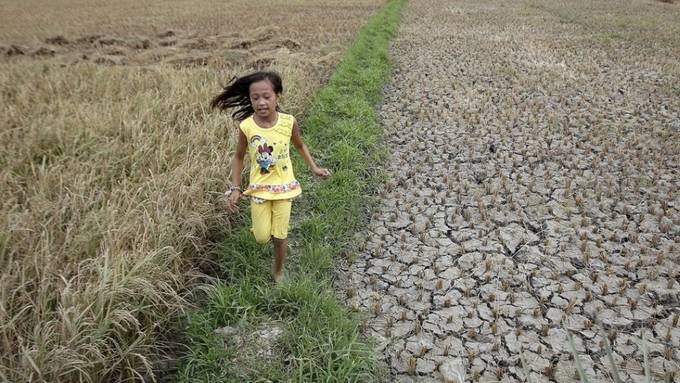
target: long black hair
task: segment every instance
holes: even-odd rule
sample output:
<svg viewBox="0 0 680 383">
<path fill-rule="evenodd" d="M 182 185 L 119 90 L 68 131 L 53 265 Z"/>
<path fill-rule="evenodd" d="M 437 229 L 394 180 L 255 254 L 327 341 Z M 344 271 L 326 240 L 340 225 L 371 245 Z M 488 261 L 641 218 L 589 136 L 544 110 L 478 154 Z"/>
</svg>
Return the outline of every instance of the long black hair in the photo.
<svg viewBox="0 0 680 383">
<path fill-rule="evenodd" d="M 260 71 L 238 78 L 233 78 L 228 85 L 224 87 L 223 91 L 212 100 L 210 104 L 212 108 L 217 108 L 223 111 L 232 108 L 237 108 L 232 114 L 233 118 L 238 121 L 242 121 L 250 116 L 254 114 L 249 95 L 249 88 L 252 83 L 265 80 L 270 81 L 273 86 L 274 92 L 278 95 L 282 94 L 283 90 L 281 77 L 275 72 L 269 71 Z"/>
</svg>

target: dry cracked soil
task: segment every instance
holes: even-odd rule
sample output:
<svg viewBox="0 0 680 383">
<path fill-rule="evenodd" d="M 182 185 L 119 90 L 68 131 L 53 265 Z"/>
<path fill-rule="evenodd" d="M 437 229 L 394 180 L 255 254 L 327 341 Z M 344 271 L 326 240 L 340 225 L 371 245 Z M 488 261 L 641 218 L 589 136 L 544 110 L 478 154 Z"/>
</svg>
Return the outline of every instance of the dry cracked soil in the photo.
<svg viewBox="0 0 680 383">
<path fill-rule="evenodd" d="M 669 58 L 678 53 L 678 44 L 651 30 L 611 29 L 621 20 L 660 14 L 678 15 L 677 5 L 649 2 L 631 3 L 630 9 L 612 9 L 608 2 L 521 2 L 427 1 L 410 2 L 392 48 L 394 70 L 379 111 L 389 155 L 374 212 L 366 229 L 358 235 L 359 253 L 343 267 L 339 291 L 350 306 L 365 314 L 364 331 L 374 339 L 390 381 L 407 382 L 456 381 L 507 382 L 525 381 L 527 371 L 533 382 L 566 382 L 579 381 L 567 334 L 572 334 L 579 360 L 592 382 L 613 381 L 606 350 L 610 342 L 613 359 L 625 381 L 643 381 L 643 347 L 649 351 L 649 364 L 655 380 L 680 382 L 680 282 L 680 201 L 679 197 L 680 115 L 680 67 Z M 653 50 L 644 42 L 649 38 L 658 43 Z"/>
</svg>

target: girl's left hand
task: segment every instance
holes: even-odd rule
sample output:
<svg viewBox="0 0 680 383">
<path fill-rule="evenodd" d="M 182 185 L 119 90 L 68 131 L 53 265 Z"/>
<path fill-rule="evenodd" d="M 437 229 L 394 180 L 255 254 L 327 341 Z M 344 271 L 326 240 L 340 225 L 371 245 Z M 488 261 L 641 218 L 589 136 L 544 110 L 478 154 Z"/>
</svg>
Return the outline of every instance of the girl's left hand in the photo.
<svg viewBox="0 0 680 383">
<path fill-rule="evenodd" d="M 331 175 L 331 172 L 326 168 L 315 167 L 312 171 L 315 175 L 320 177 L 325 178 Z"/>
</svg>

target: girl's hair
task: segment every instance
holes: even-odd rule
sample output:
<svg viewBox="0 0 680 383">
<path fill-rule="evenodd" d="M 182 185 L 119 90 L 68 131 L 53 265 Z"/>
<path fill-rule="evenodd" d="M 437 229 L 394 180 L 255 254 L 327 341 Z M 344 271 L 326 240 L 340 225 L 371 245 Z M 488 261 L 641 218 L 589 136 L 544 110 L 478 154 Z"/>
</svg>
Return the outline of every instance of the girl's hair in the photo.
<svg viewBox="0 0 680 383">
<path fill-rule="evenodd" d="M 271 82 L 274 92 L 279 96 L 283 91 L 283 89 L 281 77 L 276 73 L 271 71 L 259 71 L 239 78 L 235 78 L 223 89 L 222 93 L 215 97 L 211 102 L 211 107 L 226 110 L 232 108 L 239 108 L 231 114 L 236 121 L 242 121 L 250 116 L 254 113 L 250 100 L 249 93 L 249 88 L 252 83 L 267 80 Z"/>
</svg>

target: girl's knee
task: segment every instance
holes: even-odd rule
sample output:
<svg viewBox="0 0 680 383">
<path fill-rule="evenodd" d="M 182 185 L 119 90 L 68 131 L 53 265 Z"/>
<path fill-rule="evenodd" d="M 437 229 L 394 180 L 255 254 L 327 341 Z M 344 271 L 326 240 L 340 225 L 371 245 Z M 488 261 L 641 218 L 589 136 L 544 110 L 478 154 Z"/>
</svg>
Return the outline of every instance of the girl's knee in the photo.
<svg viewBox="0 0 680 383">
<path fill-rule="evenodd" d="M 257 243 L 264 244 L 270 241 L 271 235 L 270 231 L 268 229 L 267 231 L 254 229 L 253 232 Z"/>
<path fill-rule="evenodd" d="M 254 199 L 251 205 L 252 226 L 251 230 L 257 242 L 261 244 L 267 243 L 270 239 L 271 235 L 271 218 L 272 214 L 271 209 L 271 202 L 267 201 L 256 202 Z"/>
</svg>

